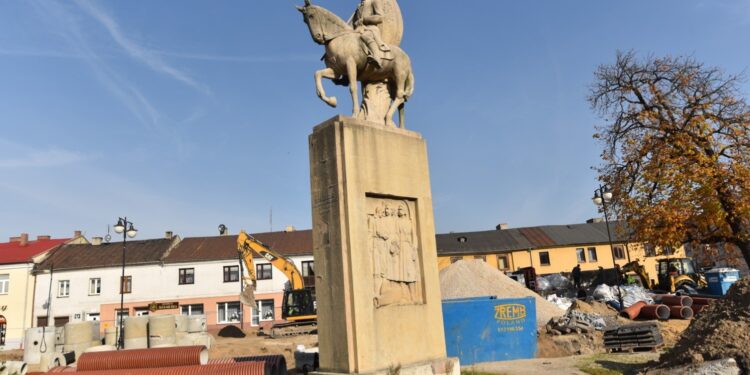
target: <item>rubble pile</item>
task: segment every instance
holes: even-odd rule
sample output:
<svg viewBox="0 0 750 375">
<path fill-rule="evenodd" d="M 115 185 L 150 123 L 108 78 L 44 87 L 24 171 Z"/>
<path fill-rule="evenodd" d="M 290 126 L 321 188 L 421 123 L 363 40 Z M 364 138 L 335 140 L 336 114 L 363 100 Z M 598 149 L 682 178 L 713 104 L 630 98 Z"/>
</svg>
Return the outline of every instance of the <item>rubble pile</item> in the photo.
<svg viewBox="0 0 750 375">
<path fill-rule="evenodd" d="M 688 363 L 697 363 L 728 358 L 734 358 L 745 373 L 750 372 L 750 351 L 747 346 L 750 341 L 750 277 L 745 277 L 732 287 L 725 299 L 718 300 L 704 309 L 683 334 L 673 349 L 661 356 L 662 367 L 671 367 Z"/>
<path fill-rule="evenodd" d="M 552 318 L 564 315 L 564 311 L 554 304 L 550 302 L 531 290 L 480 260 L 460 260 L 440 271 L 440 286 L 442 299 L 450 299 L 489 296 L 495 296 L 499 298 L 513 298 L 534 297 L 536 301 L 536 310 L 537 324 L 544 327 Z"/>
</svg>

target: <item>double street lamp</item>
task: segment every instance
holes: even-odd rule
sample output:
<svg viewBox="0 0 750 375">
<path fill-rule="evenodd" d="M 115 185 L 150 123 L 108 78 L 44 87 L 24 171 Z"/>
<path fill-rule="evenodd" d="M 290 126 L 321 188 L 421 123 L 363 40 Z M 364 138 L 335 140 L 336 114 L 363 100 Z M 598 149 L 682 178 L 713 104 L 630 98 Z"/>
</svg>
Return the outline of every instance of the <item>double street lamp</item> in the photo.
<svg viewBox="0 0 750 375">
<path fill-rule="evenodd" d="M 608 214 L 608 204 L 612 201 L 613 195 L 605 186 L 600 185 L 599 188 L 594 191 L 594 196 L 592 200 L 596 205 L 602 208 L 604 216 L 610 248 L 614 271 L 617 273 L 615 281 L 618 288 L 618 292 L 620 308 L 624 310 L 622 291 L 620 287 L 621 281 L 621 275 L 617 264 L 611 233 Z"/>
<path fill-rule="evenodd" d="M 117 339 L 116 340 L 118 350 L 124 348 L 123 316 L 124 304 L 125 271 L 125 265 L 126 261 L 125 254 L 127 237 L 133 238 L 137 235 L 137 231 L 134 227 L 132 222 L 128 221 L 127 217 L 123 218 L 119 218 L 117 223 L 114 227 L 114 231 L 118 234 L 123 234 L 122 259 L 122 273 L 120 285 L 121 303 L 118 315 L 119 319 L 118 327 L 116 335 Z"/>
</svg>

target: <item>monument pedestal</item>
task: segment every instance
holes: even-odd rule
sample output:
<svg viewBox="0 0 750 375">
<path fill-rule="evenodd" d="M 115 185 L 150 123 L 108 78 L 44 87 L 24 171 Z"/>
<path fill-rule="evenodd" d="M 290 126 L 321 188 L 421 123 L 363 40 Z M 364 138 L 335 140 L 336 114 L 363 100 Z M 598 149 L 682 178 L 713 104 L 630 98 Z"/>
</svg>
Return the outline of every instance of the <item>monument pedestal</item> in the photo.
<svg viewBox="0 0 750 375">
<path fill-rule="evenodd" d="M 446 358 L 445 343 L 438 275 L 434 226 L 426 144 L 420 134 L 341 116 L 337 116 L 315 127 L 309 139 L 310 151 L 314 248 L 320 360 L 320 373 L 393 374 L 395 370 L 403 374 L 458 374 L 460 369 L 456 360 Z"/>
</svg>

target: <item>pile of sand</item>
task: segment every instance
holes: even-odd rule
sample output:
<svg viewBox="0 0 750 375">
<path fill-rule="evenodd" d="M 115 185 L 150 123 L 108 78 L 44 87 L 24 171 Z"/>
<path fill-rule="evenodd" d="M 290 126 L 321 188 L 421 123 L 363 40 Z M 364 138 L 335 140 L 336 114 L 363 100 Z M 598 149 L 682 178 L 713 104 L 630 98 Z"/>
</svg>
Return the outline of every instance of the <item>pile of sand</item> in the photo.
<svg viewBox="0 0 750 375">
<path fill-rule="evenodd" d="M 745 373 L 750 373 L 750 351 L 749 347 L 750 339 L 750 277 L 745 277 L 733 286 L 725 299 L 718 300 L 703 311 L 696 320 L 694 320 L 683 334 L 673 349 L 661 356 L 662 367 L 672 367 L 687 363 L 691 363 L 728 358 L 734 358 Z"/>
<path fill-rule="evenodd" d="M 480 260 L 460 260 L 440 272 L 440 286 L 443 299 L 450 299 L 489 296 L 496 296 L 500 298 L 511 298 L 534 297 L 536 301 L 536 314 L 538 326 L 545 326 L 551 318 L 564 315 L 565 311 L 561 309 L 556 305 L 546 300 L 536 293 Z"/>
</svg>

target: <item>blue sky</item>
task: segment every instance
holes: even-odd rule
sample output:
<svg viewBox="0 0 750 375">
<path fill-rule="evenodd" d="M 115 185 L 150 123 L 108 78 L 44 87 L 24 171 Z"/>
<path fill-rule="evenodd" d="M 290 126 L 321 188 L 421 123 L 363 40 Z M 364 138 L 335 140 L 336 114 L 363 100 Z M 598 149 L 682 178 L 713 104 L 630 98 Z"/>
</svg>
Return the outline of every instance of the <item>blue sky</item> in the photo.
<svg viewBox="0 0 750 375">
<path fill-rule="evenodd" d="M 290 224 L 302 229 L 311 227 L 307 138 L 313 126 L 335 115 L 350 112 L 346 90 L 327 84 L 328 91 L 339 97 L 340 109 L 330 109 L 314 95 L 313 72 L 321 67 L 322 48 L 313 43 L 295 7 L 303 0 L 201 1 L 68 1 L 12 0 L 0 2 L 0 239 L 23 232 L 64 236 L 79 228 L 89 236 L 103 235 L 118 216 L 129 215 L 141 232 L 139 238 L 157 237 L 169 229 L 183 236 L 212 235 L 222 222 L 235 234 L 240 228 L 255 232 L 270 230 L 269 213 L 272 207 L 274 230 Z M 402 46 L 413 59 L 417 85 L 415 95 L 407 106 L 408 125 L 428 140 L 435 215 L 438 232 L 484 230 L 506 221 L 511 227 L 582 222 L 597 214 L 590 198 L 597 183 L 591 166 L 598 164 L 599 147 L 591 136 L 597 121 L 585 99 L 597 65 L 614 61 L 616 50 L 635 50 L 644 55 L 688 55 L 736 74 L 748 69 L 750 53 L 745 40 L 750 33 L 750 1 L 594 1 L 401 1 L 407 29 Z M 346 19 L 358 1 L 317 0 Z"/>
</svg>

